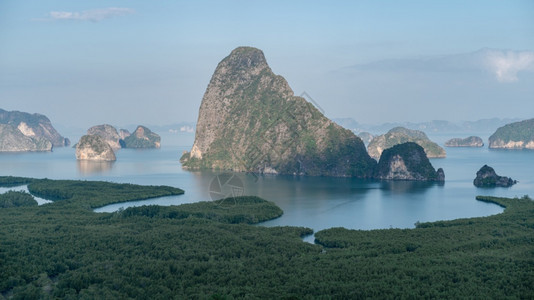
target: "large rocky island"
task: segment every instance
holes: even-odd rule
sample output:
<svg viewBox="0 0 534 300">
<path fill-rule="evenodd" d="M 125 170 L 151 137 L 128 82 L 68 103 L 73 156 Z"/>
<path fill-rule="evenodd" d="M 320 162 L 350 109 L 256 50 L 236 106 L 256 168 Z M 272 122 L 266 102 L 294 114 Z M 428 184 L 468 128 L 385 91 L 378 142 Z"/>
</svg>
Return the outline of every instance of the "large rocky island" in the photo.
<svg viewBox="0 0 534 300">
<path fill-rule="evenodd" d="M 70 141 L 59 134 L 52 125 L 50 121 L 46 116 L 39 114 L 32 114 L 16 111 L 6 111 L 0 108 L 0 152 L 13 152 L 36 151 L 51 151 L 53 147 L 61 147 L 70 145 Z"/>
<path fill-rule="evenodd" d="M 218 64 L 205 93 L 200 107 L 194 144 L 190 152 L 185 152 L 181 158 L 182 166 L 187 169 L 213 169 L 265 173 L 337 176 L 350 176 L 364 178 L 372 178 L 376 163 L 368 154 L 362 141 L 349 130 L 345 129 L 328 119 L 310 103 L 301 97 L 296 97 L 284 78 L 273 73 L 260 49 L 240 46 Z"/>
<path fill-rule="evenodd" d="M 0 124 L 0 152 L 16 152 L 39 151 L 52 151 L 52 143 L 48 140 L 44 138 L 40 137 L 34 137 L 25 135 L 16 127 L 11 125 L 5 124 Z"/>
<path fill-rule="evenodd" d="M 370 156 L 378 160 L 382 152 L 383 151 L 396 145 L 408 142 L 414 142 L 422 147 L 429 158 L 441 158 L 446 157 L 446 153 L 444 149 L 437 144 L 431 141 L 423 131 L 409 129 L 402 127 L 395 127 L 387 132 L 386 134 L 375 137 L 373 139 L 369 144 L 367 148 Z"/>
<path fill-rule="evenodd" d="M 480 137 L 474 136 L 469 136 L 471 137 L 463 138 L 454 138 L 449 140 L 445 142 L 445 146 L 448 147 L 483 147 L 484 145 L 483 141 Z"/>
<path fill-rule="evenodd" d="M 343 128 L 327 118 L 317 109 L 303 98 L 294 96 L 293 92 L 284 78 L 274 74 L 268 65 L 261 50 L 249 47 L 241 47 L 234 50 L 219 63 L 206 90 L 200 108 L 194 144 L 190 152 L 184 152 L 180 161 L 185 169 L 193 170 L 204 169 L 227 170 L 242 172 L 326 176 L 411 180 L 440 181 L 444 179 L 443 171 L 438 174 L 430 164 L 424 151 L 419 146 L 403 145 L 388 152 L 386 156 L 381 162 L 381 169 L 377 170 L 377 162 L 369 156 L 362 140 L 351 131 Z"/>
<path fill-rule="evenodd" d="M 490 136 L 489 141 L 489 148 L 508 149 L 534 149 L 534 118 L 532 119 L 526 120 L 509 124 L 499 128 L 497 130 L 494 134 Z"/>
</svg>

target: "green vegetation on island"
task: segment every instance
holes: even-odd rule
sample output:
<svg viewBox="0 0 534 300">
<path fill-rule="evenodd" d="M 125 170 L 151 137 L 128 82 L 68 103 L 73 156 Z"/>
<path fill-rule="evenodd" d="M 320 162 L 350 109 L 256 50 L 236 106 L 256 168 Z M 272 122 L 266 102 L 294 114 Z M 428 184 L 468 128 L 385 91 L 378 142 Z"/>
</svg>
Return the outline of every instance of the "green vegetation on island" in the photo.
<svg viewBox="0 0 534 300">
<path fill-rule="evenodd" d="M 128 208 L 120 212 L 121 217 L 127 217 L 142 216 L 154 218 L 159 218 L 182 219 L 193 217 L 212 220 L 229 224 L 238 224 L 242 223 L 249 224 L 255 224 L 276 218 L 282 215 L 283 211 L 273 203 L 255 196 L 240 196 L 227 198 L 214 201 L 201 202 L 176 206 L 160 206 L 154 205 Z"/>
<path fill-rule="evenodd" d="M 124 138 L 123 142 L 120 144 L 124 148 L 160 148 L 161 138 L 160 136 L 152 131 L 146 127 L 142 126 L 138 126 L 134 132 L 128 136 Z"/>
<path fill-rule="evenodd" d="M 9 191 L 3 194 L 0 194 L 0 208 L 20 207 L 23 206 L 37 206 L 38 204 L 31 194 L 29 194 L 23 191 Z"/>
<path fill-rule="evenodd" d="M 8 176 L 0 176 L 0 187 L 11 187 L 25 185 L 35 181 L 35 179 L 31 178 L 24 177 Z"/>
<path fill-rule="evenodd" d="M 81 137 L 79 142 L 76 145 L 76 159 L 79 160 L 102 161 L 115 161 L 116 157 L 114 152 L 111 146 L 99 135 L 89 135 L 89 134 Z"/>
<path fill-rule="evenodd" d="M 206 90 L 200 107 L 194 144 L 190 152 L 185 153 L 181 158 L 182 166 L 189 170 L 204 169 L 227 170 L 246 172 L 324 176 L 348 176 L 366 178 L 372 177 L 376 162 L 370 158 L 361 139 L 349 130 L 345 129 L 329 120 L 311 103 L 307 102 L 304 98 L 296 96 L 283 76 L 275 75 L 269 66 L 261 50 L 249 47 L 238 47 L 219 63 Z"/>
<path fill-rule="evenodd" d="M 512 179 L 508 177 L 502 176 L 497 175 L 494 169 L 488 165 L 484 165 L 476 174 L 476 178 L 474 179 L 473 184 L 478 187 L 509 187 L 517 183 L 517 181 Z"/>
<path fill-rule="evenodd" d="M 28 186 L 28 190 L 35 196 L 53 201 L 86 206 L 90 208 L 95 208 L 115 203 L 147 199 L 166 196 L 180 195 L 185 192 L 178 188 L 167 186 L 146 186 L 124 183 L 123 184 L 99 181 L 61 180 L 43 179 L 34 179 Z"/>
<path fill-rule="evenodd" d="M 423 131 L 409 129 L 402 127 L 395 127 L 387 132 L 386 134 L 374 137 L 369 144 L 367 148 L 370 156 L 378 160 L 382 152 L 383 151 L 396 145 L 408 142 L 414 142 L 418 144 L 422 147 L 429 158 L 441 158 L 446 156 L 445 150 L 436 143 L 431 141 Z"/>
<path fill-rule="evenodd" d="M 387 149 L 382 152 L 377 168 L 376 178 L 390 180 L 407 180 L 430 181 L 437 181 L 442 182 L 446 179 L 444 173 L 441 168 L 436 171 L 430 162 L 424 151 L 424 149 L 416 143 L 412 142 L 408 142 L 399 144 Z"/>
<path fill-rule="evenodd" d="M 519 149 L 534 149 L 534 118 L 527 120 L 511 123 L 497 129 L 495 133 L 490 136 L 489 141 L 489 148 Z"/>
<path fill-rule="evenodd" d="M 483 140 L 479 137 L 475 136 L 470 136 L 466 138 L 454 138 L 449 140 L 445 142 L 445 146 L 448 147 L 480 147 L 484 146 Z"/>
<path fill-rule="evenodd" d="M 250 216 L 274 216 L 273 206 L 257 198 L 244 198 L 231 207 L 225 203 L 203 203 L 165 208 L 153 206 L 127 209 L 113 213 L 94 213 L 92 207 L 132 199 L 166 194 L 165 188 L 84 181 L 74 181 L 29 179 L 34 187 L 49 195 L 73 195 L 69 198 L 40 206 L 0 209 L 0 298 L 13 299 L 102 299 L 125 298 L 149 299 L 320 298 L 510 298 L 529 299 L 534 297 L 532 285 L 534 281 L 534 202 L 527 197 L 512 199 L 482 197 L 477 199 L 506 207 L 503 213 L 494 216 L 417 224 L 416 229 L 396 229 L 364 231 L 333 228 L 316 233 L 317 246 L 303 242 L 301 236 L 312 233 L 310 229 L 295 227 L 270 227 L 252 226 L 228 216 L 246 215 L 245 219 L 255 219 Z M 14 180 L 0 177 L 0 182 Z"/>
</svg>

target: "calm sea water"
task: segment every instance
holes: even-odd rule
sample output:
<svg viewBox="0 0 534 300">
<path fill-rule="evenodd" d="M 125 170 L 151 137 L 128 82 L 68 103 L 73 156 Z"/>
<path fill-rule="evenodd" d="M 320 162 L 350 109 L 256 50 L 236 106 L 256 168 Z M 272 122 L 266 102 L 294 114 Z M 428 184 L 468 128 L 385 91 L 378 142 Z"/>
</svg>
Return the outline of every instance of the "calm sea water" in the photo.
<svg viewBox="0 0 534 300">
<path fill-rule="evenodd" d="M 316 231 L 327 228 L 340 226 L 355 229 L 412 228 L 416 222 L 443 220 L 491 215 L 502 212 L 502 208 L 496 205 L 476 201 L 474 196 L 481 195 L 512 197 L 534 194 L 534 151 L 516 151 L 490 150 L 486 148 L 446 148 L 447 158 L 430 160 L 435 168 L 441 167 L 445 170 L 446 178 L 445 184 L 409 182 L 390 182 L 370 181 L 346 178 L 280 176 L 255 176 L 243 173 L 225 174 L 210 172 L 190 172 L 182 170 L 179 160 L 182 152 L 190 149 L 194 136 L 182 136 L 162 135 L 162 149 L 152 150 L 123 149 L 117 152 L 117 161 L 113 163 L 82 163 L 76 161 L 74 148 L 58 148 L 50 153 L 34 153 L 0 154 L 0 175 L 8 175 L 41 178 L 99 180 L 150 185 L 168 185 L 185 189 L 184 195 L 107 206 L 96 211 L 114 211 L 122 207 L 147 204 L 173 205 L 210 200 L 222 195 L 257 195 L 274 202 L 284 210 L 283 217 L 261 224 L 267 226 L 289 225 L 310 227 Z M 477 171 L 485 164 L 493 166 L 499 175 L 509 176 L 520 182 L 510 188 L 483 189 L 474 187 L 472 183 Z M 446 138 L 455 136 L 443 136 L 431 137 L 441 145 Z"/>
</svg>

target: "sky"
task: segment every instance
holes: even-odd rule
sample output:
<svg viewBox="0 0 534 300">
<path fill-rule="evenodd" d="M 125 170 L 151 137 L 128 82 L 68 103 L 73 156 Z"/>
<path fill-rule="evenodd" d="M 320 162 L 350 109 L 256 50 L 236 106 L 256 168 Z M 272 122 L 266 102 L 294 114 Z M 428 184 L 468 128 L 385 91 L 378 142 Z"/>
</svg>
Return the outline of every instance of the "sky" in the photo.
<svg viewBox="0 0 534 300">
<path fill-rule="evenodd" d="M 328 118 L 350 117 L 361 123 L 376 124 L 387 122 L 420 122 L 434 120 L 464 121 L 495 117 L 524 119 L 534 117 L 534 1 L 494 0 L 468 1 L 185 1 L 5 0 L 0 2 L 0 108 L 45 114 L 55 124 L 85 128 L 99 124 L 147 124 L 162 125 L 185 122 L 196 122 L 203 94 L 218 63 L 238 46 L 252 46 L 262 49 L 272 70 L 286 79 L 297 96 L 307 92 Z"/>
</svg>

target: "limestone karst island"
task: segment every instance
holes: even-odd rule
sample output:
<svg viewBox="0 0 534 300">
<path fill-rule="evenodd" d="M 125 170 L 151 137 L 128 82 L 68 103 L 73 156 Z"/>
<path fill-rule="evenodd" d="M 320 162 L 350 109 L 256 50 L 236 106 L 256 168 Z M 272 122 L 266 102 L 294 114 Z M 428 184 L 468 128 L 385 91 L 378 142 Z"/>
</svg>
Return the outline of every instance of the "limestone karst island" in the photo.
<svg viewBox="0 0 534 300">
<path fill-rule="evenodd" d="M 0 108 L 0 152 L 16 152 L 39 151 L 52 151 L 53 147 L 60 147 L 67 146 L 71 143 L 68 139 L 61 136 L 52 125 L 50 121 L 46 116 L 39 114 L 33 114 L 17 111 L 6 111 Z"/>
<path fill-rule="evenodd" d="M 208 169 L 280 174 L 369 178 L 376 178 L 377 162 L 368 155 L 363 141 L 351 131 L 343 128 L 325 117 L 318 109 L 301 97 L 296 96 L 284 78 L 273 73 L 262 51 L 251 47 L 238 47 L 218 64 L 201 102 L 194 144 L 190 152 L 185 152 L 181 158 L 182 167 L 191 170 Z M 400 176 L 382 174 L 377 178 L 420 180 L 434 180 L 443 178 L 433 173 L 429 176 L 407 172 Z M 431 144 L 429 152 L 437 148 L 437 153 L 434 157 L 445 156 L 444 150 Z M 403 149 L 403 152 L 416 151 L 414 147 Z M 419 134 L 424 141 L 424 146 L 427 139 L 423 132 Z M 402 157 L 419 157 L 419 153 Z M 417 141 L 421 139 L 406 139 L 406 141 Z M 413 173 L 420 168 L 413 168 Z"/>
<path fill-rule="evenodd" d="M 132 135 L 128 130 L 124 129 L 117 130 L 114 126 L 107 124 L 103 124 L 94 126 L 88 129 L 86 135 L 84 135 L 76 145 L 76 156 L 77 160 L 99 161 L 116 161 L 115 151 L 125 148 L 135 148 L 139 149 L 150 148 L 160 148 L 161 142 L 161 137 L 146 127 L 139 125 Z"/>
</svg>

